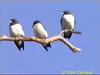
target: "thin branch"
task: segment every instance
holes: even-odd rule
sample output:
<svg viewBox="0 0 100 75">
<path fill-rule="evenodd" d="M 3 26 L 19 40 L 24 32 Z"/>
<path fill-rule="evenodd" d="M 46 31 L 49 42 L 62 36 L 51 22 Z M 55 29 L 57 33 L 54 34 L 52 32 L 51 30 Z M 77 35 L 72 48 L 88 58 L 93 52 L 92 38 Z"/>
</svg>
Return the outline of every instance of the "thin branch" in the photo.
<svg viewBox="0 0 100 75">
<path fill-rule="evenodd" d="M 80 34 L 81 36 L 82 33 L 78 31 L 72 31 L 72 33 L 76 34 Z"/>
<path fill-rule="evenodd" d="M 81 49 L 76 47 L 69 42 L 61 36 L 57 35 L 59 36 L 56 36 L 49 38 L 45 40 L 34 37 L 15 37 L 17 38 L 13 37 L 10 37 L 3 35 L 1 36 L 0 37 L 0 41 L 9 41 L 22 40 L 28 42 L 36 42 L 42 44 L 52 43 L 56 41 L 61 41 L 62 42 L 70 48 L 74 53 L 77 52 L 81 51 Z"/>
<path fill-rule="evenodd" d="M 78 31 L 72 31 L 73 34 L 80 34 L 81 36 L 82 33 Z M 63 30 L 58 34 L 61 35 L 65 32 L 69 32 L 69 30 Z"/>
<path fill-rule="evenodd" d="M 73 45 L 67 40 L 62 37 L 58 37 L 60 38 L 60 42 L 61 41 L 71 49 L 74 53 L 82 51 L 81 50 L 81 49 L 76 47 Z"/>
</svg>

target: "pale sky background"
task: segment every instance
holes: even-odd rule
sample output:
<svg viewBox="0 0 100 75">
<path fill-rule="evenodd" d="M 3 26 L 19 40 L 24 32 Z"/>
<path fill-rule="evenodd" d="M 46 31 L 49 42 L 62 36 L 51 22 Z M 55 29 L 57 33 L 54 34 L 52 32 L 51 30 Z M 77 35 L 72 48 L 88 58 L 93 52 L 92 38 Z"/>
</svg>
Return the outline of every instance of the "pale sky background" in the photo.
<svg viewBox="0 0 100 75">
<path fill-rule="evenodd" d="M 74 54 L 68 47 L 63 44 L 64 43 L 58 42 L 52 43 L 52 48 L 47 52 L 40 44 L 29 42 L 25 42 L 25 50 L 23 51 L 18 51 L 18 50 L 13 42 L 0 42 L 0 74 L 10 74 L 14 73 L 20 74 L 18 73 L 25 74 L 60 74 L 64 71 L 68 73 L 73 71 L 77 73 L 80 72 L 91 72 L 96 74 L 100 73 L 100 59 L 99 61 L 100 53 L 100 41 L 99 43 L 100 37 L 100 33 L 99 35 L 100 29 L 100 3 L 98 0 L 88 1 L 77 1 L 75 2 L 74 0 L 68 1 L 69 0 L 65 1 L 66 0 L 61 1 L 61 0 L 53 2 L 47 1 L 39 1 L 25 0 L 21 1 L 3 0 L 0 3 L 0 35 L 4 34 L 9 36 L 9 20 L 12 18 L 16 18 L 19 20 L 23 27 L 26 36 L 34 36 L 33 30 L 32 29 L 32 25 L 33 21 L 37 20 L 37 19 L 43 22 L 46 29 L 47 29 L 50 38 L 51 37 L 57 35 L 61 30 L 60 24 L 61 12 L 64 10 L 69 10 L 75 15 L 76 19 L 76 25 L 75 30 L 83 32 L 82 33 L 82 35 L 73 35 L 70 41 L 73 44 L 77 47 L 81 48 L 83 50 L 79 53 Z"/>
</svg>

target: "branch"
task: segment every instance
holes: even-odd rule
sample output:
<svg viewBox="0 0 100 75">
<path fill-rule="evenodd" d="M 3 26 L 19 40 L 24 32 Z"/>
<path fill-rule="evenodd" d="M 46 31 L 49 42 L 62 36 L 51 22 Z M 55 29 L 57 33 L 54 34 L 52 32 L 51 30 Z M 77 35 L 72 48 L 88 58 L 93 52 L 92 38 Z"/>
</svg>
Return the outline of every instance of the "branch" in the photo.
<svg viewBox="0 0 100 75">
<path fill-rule="evenodd" d="M 0 37 L 0 41 L 9 41 L 22 40 L 28 42 L 36 42 L 40 44 L 43 44 L 52 43 L 56 41 L 61 41 L 62 42 L 70 48 L 74 53 L 77 52 L 81 51 L 81 49 L 76 47 L 69 42 L 61 36 L 57 35 L 59 36 L 50 37 L 52 38 L 47 38 L 46 40 L 37 38 L 35 37 L 15 37 L 17 38 L 13 37 L 10 37 L 3 35 L 1 36 Z"/>
<path fill-rule="evenodd" d="M 80 34 L 81 36 L 82 33 L 78 31 L 72 31 L 72 33 L 76 34 Z"/>
<path fill-rule="evenodd" d="M 82 33 L 78 31 L 72 31 L 73 34 L 80 34 L 81 36 Z M 65 32 L 69 32 L 69 30 L 63 30 L 58 34 L 61 35 Z"/>
</svg>

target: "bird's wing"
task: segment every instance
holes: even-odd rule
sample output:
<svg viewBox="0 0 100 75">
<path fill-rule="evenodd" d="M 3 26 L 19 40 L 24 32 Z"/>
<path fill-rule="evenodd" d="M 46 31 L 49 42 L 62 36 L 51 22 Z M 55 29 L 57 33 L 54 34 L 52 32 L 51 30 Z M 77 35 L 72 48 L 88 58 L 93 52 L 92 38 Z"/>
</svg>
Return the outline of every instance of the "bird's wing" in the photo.
<svg viewBox="0 0 100 75">
<path fill-rule="evenodd" d="M 62 25 L 62 16 L 60 20 L 61 26 L 61 27 L 63 30 Z"/>
<path fill-rule="evenodd" d="M 76 17 L 74 20 L 74 27 L 73 32 L 75 30 L 76 24 Z"/>
<path fill-rule="evenodd" d="M 44 29 L 43 31 L 46 38 L 48 37 L 48 33 L 43 23 L 42 25 Z"/>
<path fill-rule="evenodd" d="M 43 23 L 42 25 L 46 32 L 47 32 L 46 29 L 46 28 Z"/>
</svg>

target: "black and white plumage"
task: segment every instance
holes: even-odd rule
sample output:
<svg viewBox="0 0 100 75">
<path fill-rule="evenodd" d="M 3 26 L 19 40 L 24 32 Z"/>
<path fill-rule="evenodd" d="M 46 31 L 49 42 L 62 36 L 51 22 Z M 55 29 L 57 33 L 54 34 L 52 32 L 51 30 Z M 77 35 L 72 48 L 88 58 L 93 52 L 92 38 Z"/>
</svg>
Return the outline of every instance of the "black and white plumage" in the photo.
<svg viewBox="0 0 100 75">
<path fill-rule="evenodd" d="M 16 37 L 14 38 L 19 37 L 23 37 L 24 36 L 24 32 L 22 27 L 20 23 L 19 23 L 17 19 L 14 18 L 10 20 L 9 30 L 11 38 L 12 37 Z M 14 41 L 15 44 L 20 51 L 21 49 L 22 47 L 24 51 L 24 41 Z"/>
<path fill-rule="evenodd" d="M 48 39 L 48 34 L 46 30 L 41 21 L 37 20 L 35 21 L 34 22 L 32 26 L 34 31 L 34 33 L 37 38 L 44 39 L 44 41 L 47 37 Z M 44 45 L 42 44 L 46 51 L 48 51 L 48 47 L 52 48 L 51 47 L 50 43 L 49 42 L 48 44 Z"/>
<path fill-rule="evenodd" d="M 63 14 L 60 21 L 61 22 L 61 26 L 62 30 L 68 30 L 68 32 L 64 32 L 64 38 L 66 38 L 70 39 L 72 35 L 72 31 L 74 31 L 75 25 L 76 20 L 74 16 L 71 12 L 67 10 L 68 11 L 63 11 Z"/>
</svg>

